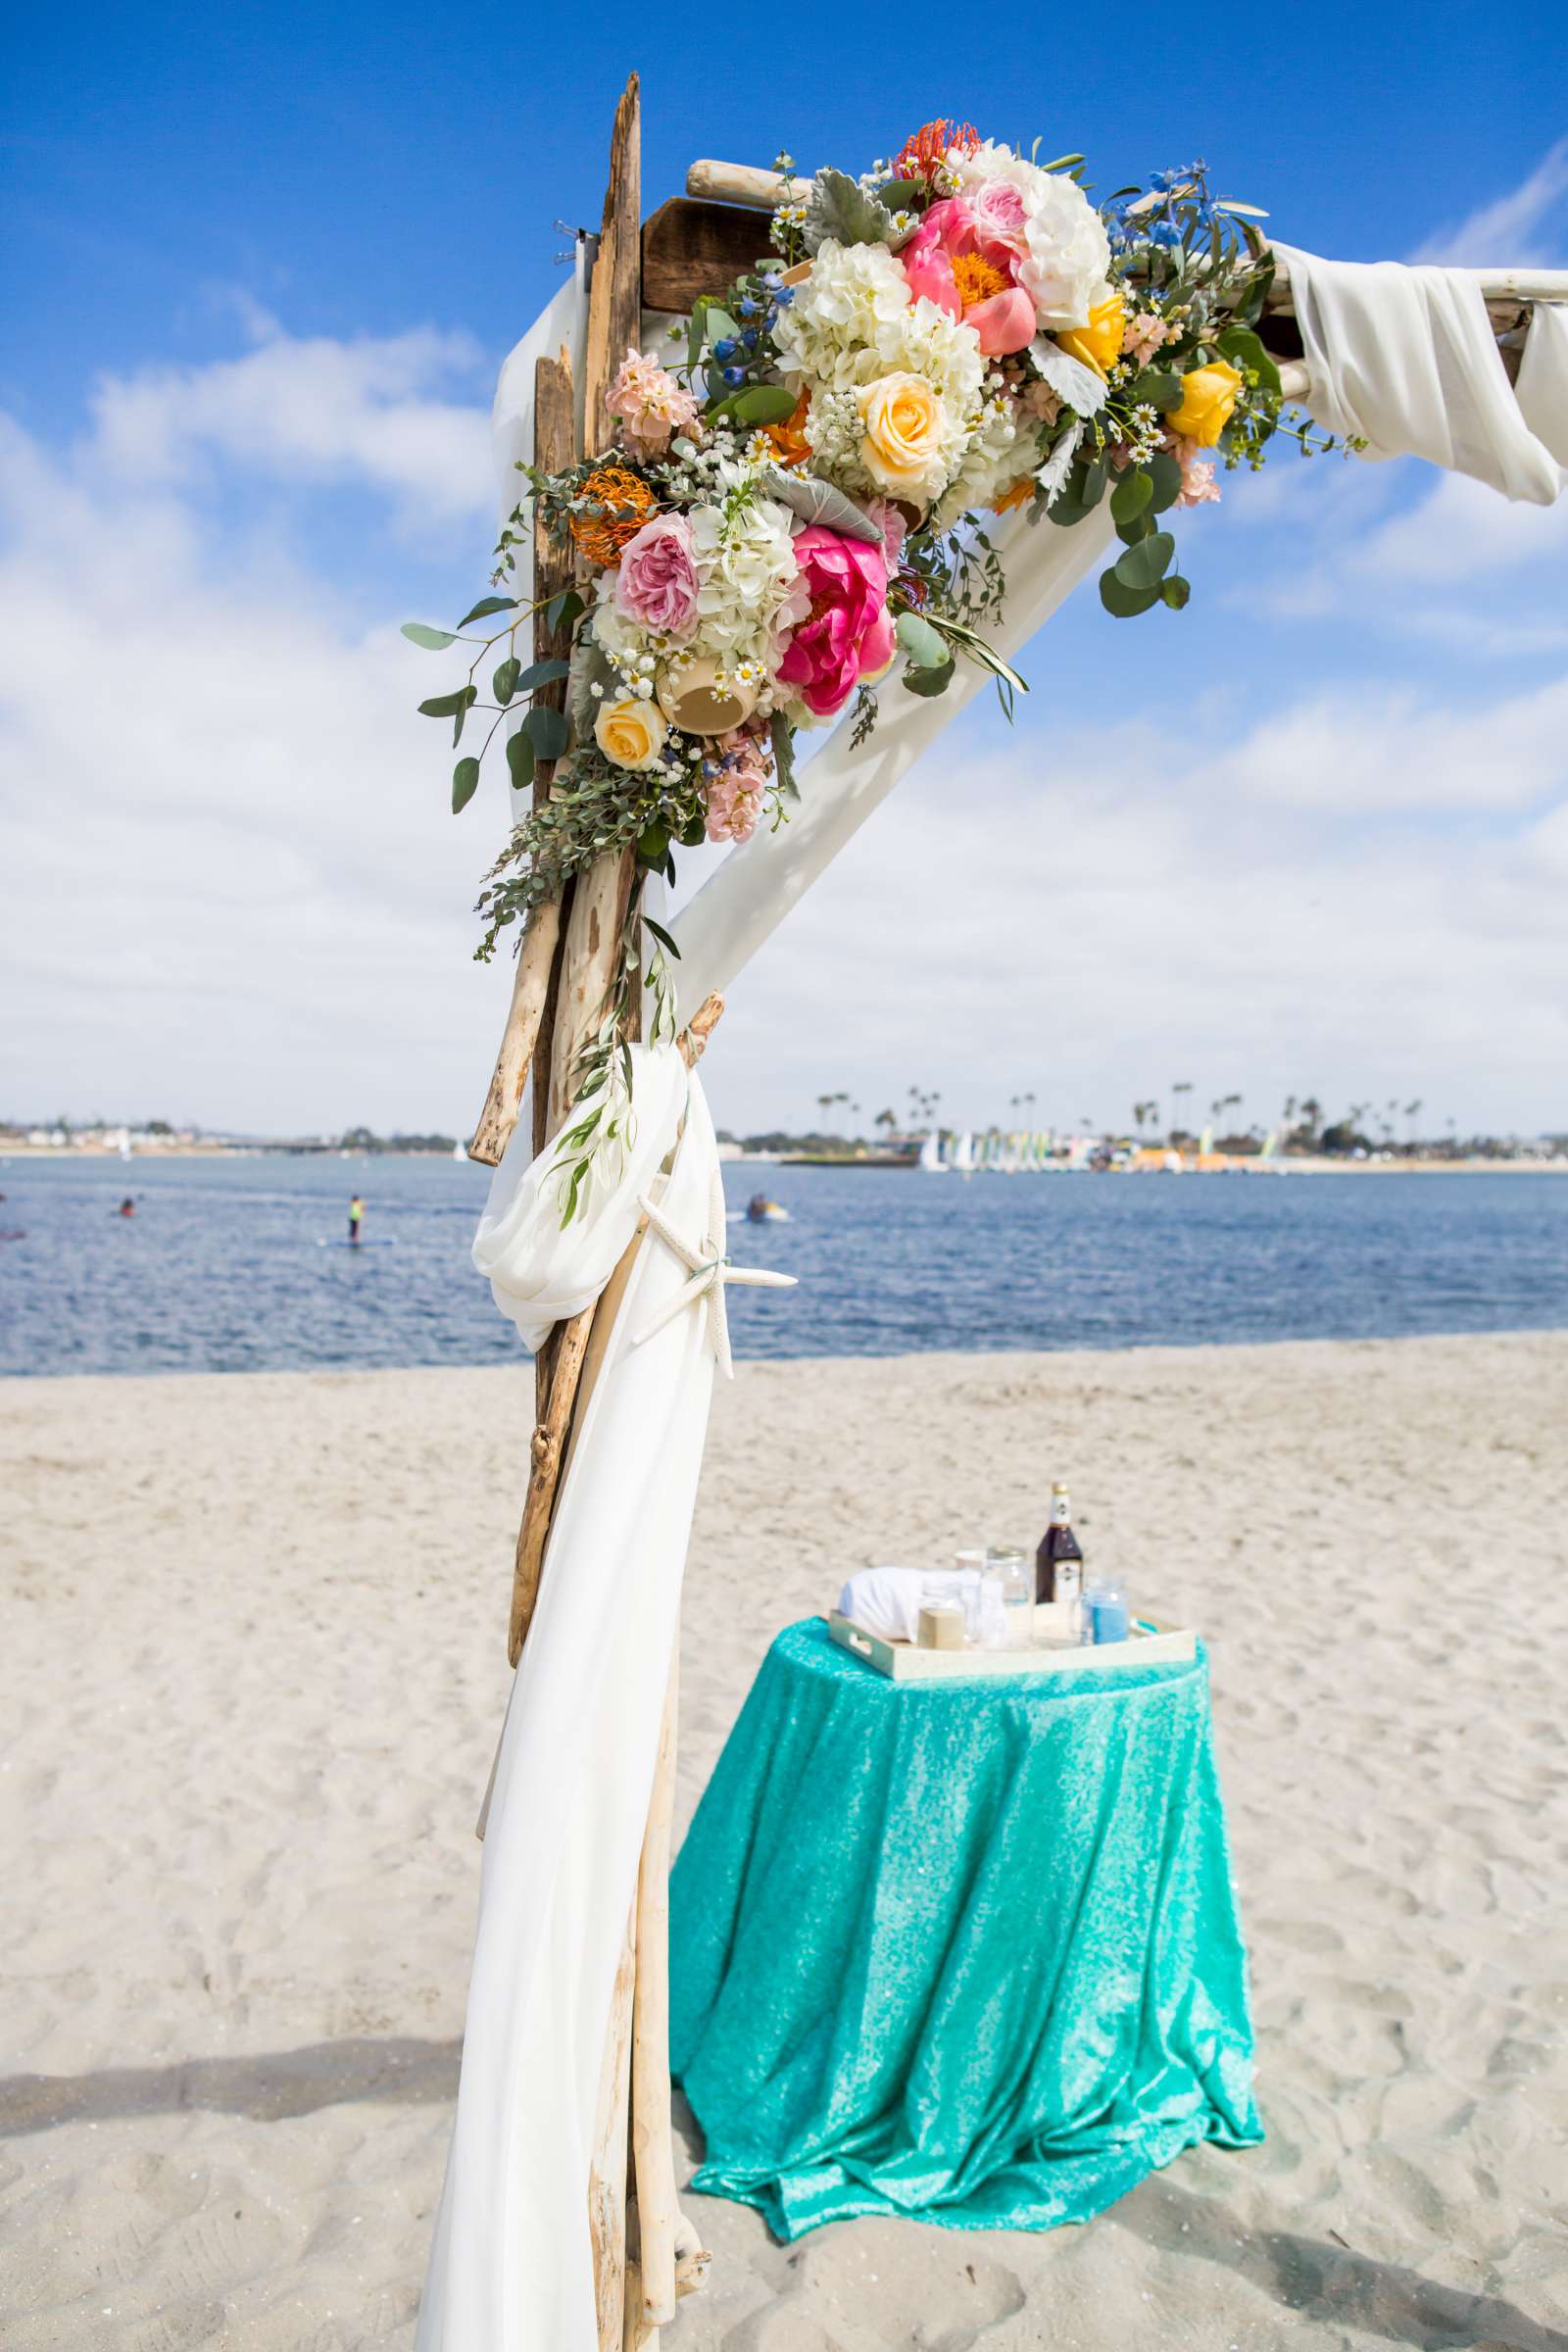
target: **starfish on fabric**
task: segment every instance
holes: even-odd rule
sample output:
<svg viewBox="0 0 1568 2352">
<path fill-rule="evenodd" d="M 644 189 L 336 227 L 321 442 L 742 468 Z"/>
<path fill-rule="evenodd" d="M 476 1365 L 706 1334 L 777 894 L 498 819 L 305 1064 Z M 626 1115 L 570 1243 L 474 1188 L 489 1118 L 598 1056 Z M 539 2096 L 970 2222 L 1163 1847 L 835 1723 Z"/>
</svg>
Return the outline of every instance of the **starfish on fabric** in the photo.
<svg viewBox="0 0 1568 2352">
<path fill-rule="evenodd" d="M 725 1285 L 732 1283 L 757 1287 L 796 1287 L 797 1278 L 760 1269 L 734 1266 L 727 1255 L 727 1214 L 721 1178 L 715 1169 L 711 1185 L 706 1234 L 695 1248 L 672 1226 L 653 1200 L 644 1195 L 639 1201 L 650 1227 L 688 1270 L 688 1278 L 677 1293 L 660 1306 L 633 1338 L 633 1346 L 641 1346 L 687 1307 L 704 1303 L 712 1348 L 722 1375 L 733 1378 L 733 1364 L 724 1296 Z"/>
</svg>

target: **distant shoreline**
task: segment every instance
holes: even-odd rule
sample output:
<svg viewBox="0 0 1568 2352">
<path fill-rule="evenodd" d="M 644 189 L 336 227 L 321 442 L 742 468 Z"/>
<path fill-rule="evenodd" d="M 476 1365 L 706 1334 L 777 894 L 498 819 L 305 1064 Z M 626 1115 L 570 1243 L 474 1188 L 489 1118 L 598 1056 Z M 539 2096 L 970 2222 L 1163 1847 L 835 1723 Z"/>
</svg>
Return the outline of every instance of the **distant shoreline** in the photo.
<svg viewBox="0 0 1568 2352">
<path fill-rule="evenodd" d="M 1568 1155 L 1545 1159 L 1496 1157 L 1355 1159 L 1336 1155 L 1292 1155 L 1287 1158 L 1236 1158 L 1226 1168 L 1164 1170 L 1064 1168 L 1017 1170 L 1011 1174 L 1086 1175 L 1100 1173 L 1147 1178 L 1178 1173 L 1188 1176 L 1340 1175 L 1383 1177 L 1403 1174 L 1434 1175 L 1568 1175 Z M 150 1166 L 176 1160 L 241 1160 L 296 1158 L 372 1160 L 422 1160 L 478 1166 L 479 1162 L 457 1163 L 447 1151 L 349 1151 L 334 1147 L 305 1150 L 268 1145 L 181 1145 L 156 1150 L 132 1150 L 128 1158 L 96 1147 L 44 1146 L 17 1143 L 0 1146 L 0 1165 L 10 1161 L 69 1161 L 83 1165 Z M 915 1162 L 850 1155 L 841 1157 L 721 1152 L 723 1166 L 760 1168 L 786 1165 L 803 1168 L 861 1170 L 878 1167 L 922 1174 Z M 987 1177 L 1009 1172 L 980 1168 L 968 1173 Z"/>
</svg>

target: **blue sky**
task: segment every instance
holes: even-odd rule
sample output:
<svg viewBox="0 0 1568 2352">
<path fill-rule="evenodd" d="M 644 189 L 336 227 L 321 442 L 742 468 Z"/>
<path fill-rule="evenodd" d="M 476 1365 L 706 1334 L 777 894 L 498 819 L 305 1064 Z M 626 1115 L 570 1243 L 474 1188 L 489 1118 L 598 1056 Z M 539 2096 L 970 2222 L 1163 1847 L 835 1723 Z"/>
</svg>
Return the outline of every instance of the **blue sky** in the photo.
<svg viewBox="0 0 1568 2352">
<path fill-rule="evenodd" d="M 557 283 L 558 220 L 596 220 L 611 111 L 627 67 L 643 73 L 645 203 L 676 191 L 696 154 L 859 165 L 935 112 L 969 116 L 992 134 L 1083 149 L 1102 190 L 1200 154 L 1288 240 L 1347 258 L 1568 261 L 1568 113 L 1561 21 L 1544 8 L 1117 11 L 1114 33 L 907 7 L 891 19 L 817 7 L 678 30 L 656 55 L 645 11 L 596 9 L 575 53 L 545 50 L 546 11 L 350 9 L 194 15 L 87 9 L 33 24 L 9 79 L 0 415 L 5 791 L 14 900 L 0 952 L 8 1019 L 0 1109 L 164 1114 L 273 1128 L 347 1120 L 466 1126 L 482 1092 L 507 977 L 469 964 L 471 894 L 501 822 L 497 799 L 450 819 L 440 749 L 410 708 L 432 678 L 394 634 L 409 612 L 450 617 L 484 580 L 492 515 L 483 418 L 497 364 Z M 1028 1086 L 1046 1116 L 1114 1122 L 1184 1076 L 1268 1121 L 1286 1091 L 1341 1102 L 1417 1096 L 1463 1126 L 1567 1126 L 1562 886 L 1568 879 L 1568 515 L 1517 510 L 1421 468 L 1281 461 L 1187 525 L 1188 612 L 1116 625 L 1088 598 L 1061 614 L 1022 662 L 1035 689 L 1013 733 L 981 715 L 956 728 L 746 976 L 712 1062 L 717 1112 L 740 1124 L 809 1116 L 817 1092 L 847 1088 L 869 1113 L 919 1081 L 958 1119 L 984 1121 Z"/>
</svg>

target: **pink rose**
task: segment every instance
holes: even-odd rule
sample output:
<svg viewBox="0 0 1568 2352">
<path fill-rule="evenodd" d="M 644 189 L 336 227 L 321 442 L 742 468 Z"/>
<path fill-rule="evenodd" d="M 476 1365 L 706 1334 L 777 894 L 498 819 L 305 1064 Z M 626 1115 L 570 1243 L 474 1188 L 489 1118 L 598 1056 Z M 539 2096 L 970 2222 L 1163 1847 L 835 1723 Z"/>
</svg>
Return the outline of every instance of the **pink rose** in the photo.
<svg viewBox="0 0 1568 2352">
<path fill-rule="evenodd" d="M 1027 249 L 1027 219 L 1021 192 L 1011 181 L 1000 179 L 981 182 L 969 189 L 965 199 L 977 238 L 984 252 L 1000 246 L 1003 254 L 992 253 L 992 259 L 1023 255 Z"/>
<path fill-rule="evenodd" d="M 615 577 L 614 602 L 618 611 L 640 627 L 677 637 L 689 635 L 694 627 L 700 587 L 691 526 L 684 514 L 660 515 L 643 526 L 625 546 Z"/>
<path fill-rule="evenodd" d="M 886 606 L 887 564 L 883 548 L 812 524 L 796 535 L 793 543 L 802 582 L 810 600 L 808 615 L 796 628 L 776 670 L 780 682 L 798 689 L 807 705 L 818 716 L 837 711 L 862 676 L 879 674 L 894 657 L 895 627 Z"/>
<path fill-rule="evenodd" d="M 962 199 L 946 199 L 930 207 L 900 258 L 912 299 L 928 298 L 949 316 L 973 327 L 983 355 L 1002 356 L 1022 351 L 1035 338 L 1036 320 L 1033 299 L 1014 282 L 1017 257 L 1003 244 L 990 242 L 984 251 L 974 219 Z"/>
</svg>

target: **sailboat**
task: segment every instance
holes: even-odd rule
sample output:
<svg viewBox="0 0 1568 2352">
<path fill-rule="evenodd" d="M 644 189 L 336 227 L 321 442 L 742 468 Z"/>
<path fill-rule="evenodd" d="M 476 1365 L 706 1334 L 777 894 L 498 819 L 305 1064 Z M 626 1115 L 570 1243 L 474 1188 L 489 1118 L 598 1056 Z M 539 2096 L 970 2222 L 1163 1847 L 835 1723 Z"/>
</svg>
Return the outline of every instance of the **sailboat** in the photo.
<svg viewBox="0 0 1568 2352">
<path fill-rule="evenodd" d="M 973 1138 L 971 1132 L 967 1130 L 956 1136 L 950 1164 L 957 1171 L 966 1175 L 972 1173 L 975 1163 Z"/>
<path fill-rule="evenodd" d="M 917 1164 L 923 1172 L 947 1172 L 946 1164 L 943 1159 L 940 1136 L 934 1129 L 926 1135 L 921 1144 Z"/>
<path fill-rule="evenodd" d="M 452 1156 L 455 1162 L 466 1163 L 469 1157 L 466 1146 L 461 1140 L 455 1143 Z"/>
</svg>

